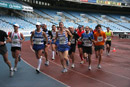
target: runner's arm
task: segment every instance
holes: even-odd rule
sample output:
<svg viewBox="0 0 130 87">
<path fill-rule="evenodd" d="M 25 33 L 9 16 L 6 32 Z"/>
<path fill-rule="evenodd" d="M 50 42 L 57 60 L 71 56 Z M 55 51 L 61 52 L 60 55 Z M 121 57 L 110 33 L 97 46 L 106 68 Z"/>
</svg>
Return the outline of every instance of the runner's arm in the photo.
<svg viewBox="0 0 130 87">
<path fill-rule="evenodd" d="M 44 36 L 46 40 L 46 44 L 48 44 L 48 38 L 45 32 L 43 30 L 43 36 Z"/>
<path fill-rule="evenodd" d="M 34 35 L 34 31 L 32 32 L 31 33 L 30 41 L 33 46 L 33 39 L 32 39 Z"/>
<path fill-rule="evenodd" d="M 25 38 L 22 33 L 20 33 L 21 37 L 22 38 L 21 43 L 25 41 Z"/>
<path fill-rule="evenodd" d="M 73 38 L 73 35 L 71 34 L 69 30 L 66 30 L 69 36 L 70 36 L 69 41 L 70 43 Z"/>
</svg>

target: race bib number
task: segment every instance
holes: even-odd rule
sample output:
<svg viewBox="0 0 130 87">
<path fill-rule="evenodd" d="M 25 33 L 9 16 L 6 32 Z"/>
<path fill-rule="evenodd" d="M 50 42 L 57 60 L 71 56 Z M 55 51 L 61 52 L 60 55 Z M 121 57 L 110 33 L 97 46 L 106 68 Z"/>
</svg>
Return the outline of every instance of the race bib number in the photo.
<svg viewBox="0 0 130 87">
<path fill-rule="evenodd" d="M 92 46 L 92 42 L 88 39 L 83 39 L 83 44 L 84 42 L 83 46 Z"/>
<path fill-rule="evenodd" d="M 43 44 L 45 43 L 40 41 L 42 40 L 36 40 L 35 39 L 34 44 Z"/>
<path fill-rule="evenodd" d="M 18 44 L 18 41 L 14 41 L 11 43 L 15 44 Z"/>
<path fill-rule="evenodd" d="M 101 36 L 100 35 L 97 39 L 98 42 L 102 42 L 103 41 L 103 37 Z"/>
<path fill-rule="evenodd" d="M 66 40 L 65 37 L 60 37 L 59 40 L 59 44 L 66 44 Z"/>
<path fill-rule="evenodd" d="M 75 44 L 75 39 L 72 39 L 71 42 L 71 44 Z"/>
<path fill-rule="evenodd" d="M 111 40 L 111 37 L 109 36 L 107 36 L 107 40 Z"/>
</svg>

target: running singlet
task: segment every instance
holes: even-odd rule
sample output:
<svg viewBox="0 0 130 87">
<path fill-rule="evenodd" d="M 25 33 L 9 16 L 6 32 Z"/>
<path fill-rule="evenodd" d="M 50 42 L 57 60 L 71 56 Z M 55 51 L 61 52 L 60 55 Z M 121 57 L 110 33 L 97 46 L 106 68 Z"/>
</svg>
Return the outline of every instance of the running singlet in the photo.
<svg viewBox="0 0 130 87">
<path fill-rule="evenodd" d="M 78 29 L 77 32 L 77 33 L 80 38 L 84 32 L 84 30 L 81 31 L 81 33 Z M 82 41 L 78 41 L 78 44 L 82 44 Z"/>
<path fill-rule="evenodd" d="M 107 37 L 107 41 L 111 41 L 111 35 L 112 37 L 111 32 L 110 30 L 109 32 L 105 32 Z"/>
<path fill-rule="evenodd" d="M 35 45 L 43 45 L 44 43 L 44 39 L 42 31 L 40 32 L 38 32 L 35 30 L 33 42 Z"/>
<path fill-rule="evenodd" d="M 52 39 L 54 40 L 56 36 L 56 32 L 52 31 L 53 38 Z"/>
<path fill-rule="evenodd" d="M 61 45 L 68 44 L 68 39 L 65 34 L 65 31 L 63 31 L 63 34 L 60 34 L 60 32 L 58 32 L 58 37 L 60 46 Z"/>
<path fill-rule="evenodd" d="M 12 39 L 11 47 L 21 47 L 21 42 L 20 44 L 21 36 L 19 32 L 17 33 L 13 32 L 12 34 L 11 32 L 11 41 Z"/>
<path fill-rule="evenodd" d="M 92 41 L 90 40 L 94 39 L 94 37 L 92 33 L 90 32 L 89 34 L 83 33 L 81 39 L 82 37 L 83 42 L 83 46 L 88 47 L 92 46 Z"/>
<path fill-rule="evenodd" d="M 94 37 L 95 41 L 98 41 L 94 44 L 97 46 L 98 45 L 104 45 L 104 40 L 106 37 L 106 36 L 105 32 L 101 31 L 100 33 L 96 32 L 94 33 Z"/>
</svg>

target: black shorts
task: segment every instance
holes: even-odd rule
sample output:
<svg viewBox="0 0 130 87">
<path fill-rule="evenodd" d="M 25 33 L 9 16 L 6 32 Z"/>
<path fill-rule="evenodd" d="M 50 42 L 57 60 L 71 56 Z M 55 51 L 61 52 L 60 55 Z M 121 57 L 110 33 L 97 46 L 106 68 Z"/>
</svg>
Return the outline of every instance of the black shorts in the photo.
<svg viewBox="0 0 130 87">
<path fill-rule="evenodd" d="M 77 45 L 71 44 L 69 52 L 69 55 L 73 53 L 71 52 L 75 52 L 76 46 Z"/>
<path fill-rule="evenodd" d="M 82 48 L 82 44 L 78 44 L 78 48 Z"/>
<path fill-rule="evenodd" d="M 95 46 L 95 51 L 97 51 L 101 49 L 105 50 L 104 49 L 104 45 L 98 45 L 100 46 Z"/>
<path fill-rule="evenodd" d="M 11 47 L 11 51 L 14 52 L 17 50 L 21 51 L 21 47 Z"/>
<path fill-rule="evenodd" d="M 106 41 L 106 46 L 108 43 L 110 47 L 111 45 L 111 41 Z"/>
<path fill-rule="evenodd" d="M 0 54 L 3 55 L 7 53 L 7 49 L 6 45 L 2 45 L 1 47 L 0 45 Z"/>
<path fill-rule="evenodd" d="M 92 47 L 84 47 L 83 45 L 83 53 L 92 54 Z"/>
</svg>

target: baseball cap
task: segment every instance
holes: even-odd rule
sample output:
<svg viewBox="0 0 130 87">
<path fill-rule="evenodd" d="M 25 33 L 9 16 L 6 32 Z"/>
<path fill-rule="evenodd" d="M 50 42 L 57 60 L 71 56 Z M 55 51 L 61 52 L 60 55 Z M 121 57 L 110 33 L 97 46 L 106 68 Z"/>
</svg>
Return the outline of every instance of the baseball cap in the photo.
<svg viewBox="0 0 130 87">
<path fill-rule="evenodd" d="M 13 25 L 19 27 L 19 25 L 17 24 L 15 24 Z"/>
<path fill-rule="evenodd" d="M 37 22 L 36 25 L 41 25 L 41 23 L 39 22 Z"/>
</svg>

